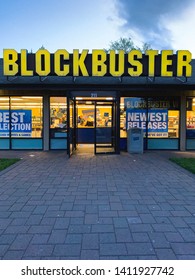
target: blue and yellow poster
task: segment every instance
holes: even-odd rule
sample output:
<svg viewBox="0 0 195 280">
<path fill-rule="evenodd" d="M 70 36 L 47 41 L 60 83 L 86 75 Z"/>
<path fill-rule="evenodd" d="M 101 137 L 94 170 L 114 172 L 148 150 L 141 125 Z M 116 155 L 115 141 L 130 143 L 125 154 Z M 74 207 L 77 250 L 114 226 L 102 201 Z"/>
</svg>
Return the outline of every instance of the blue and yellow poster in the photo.
<svg viewBox="0 0 195 280">
<path fill-rule="evenodd" d="M 126 127 L 127 131 L 128 129 L 137 127 L 143 129 L 144 134 L 145 133 L 147 132 L 149 137 L 168 137 L 168 109 L 156 108 L 147 109 L 142 107 L 145 107 L 145 103 L 139 102 L 139 108 L 138 106 L 134 107 L 134 105 L 131 99 L 131 107 L 127 102 L 126 111 Z M 129 99 L 126 100 L 129 102 Z"/>
<path fill-rule="evenodd" d="M 0 110 L 0 136 L 3 137 L 9 137 L 11 131 L 11 136 L 14 137 L 27 137 L 31 136 L 32 128 L 32 111 L 30 110 Z"/>
</svg>

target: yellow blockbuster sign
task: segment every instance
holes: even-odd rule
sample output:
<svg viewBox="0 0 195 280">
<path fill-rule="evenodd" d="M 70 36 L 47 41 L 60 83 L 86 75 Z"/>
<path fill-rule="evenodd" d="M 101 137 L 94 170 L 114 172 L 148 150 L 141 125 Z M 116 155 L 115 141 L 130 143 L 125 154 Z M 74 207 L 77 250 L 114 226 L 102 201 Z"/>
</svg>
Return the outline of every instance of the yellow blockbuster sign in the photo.
<svg viewBox="0 0 195 280">
<path fill-rule="evenodd" d="M 13 49 L 4 49 L 3 56 L 3 72 L 5 76 L 46 76 L 50 75 L 57 76 L 96 76 L 100 77 L 107 76 L 119 77 L 124 76 L 131 76 L 135 77 L 142 76 L 148 76 L 152 77 L 156 76 L 165 77 L 184 76 L 189 78 L 192 74 L 192 68 L 191 64 L 192 56 L 188 50 L 178 50 L 176 54 L 174 54 L 173 50 L 162 50 L 160 54 L 158 50 L 147 50 L 144 54 L 138 50 L 133 50 L 126 54 L 123 50 L 118 51 L 112 50 L 108 53 L 104 50 L 92 50 L 92 53 L 85 49 L 80 52 L 76 49 L 71 53 L 64 49 L 60 49 L 51 54 L 47 49 L 41 49 L 34 53 L 28 53 L 27 50 L 22 49 L 20 53 Z"/>
</svg>

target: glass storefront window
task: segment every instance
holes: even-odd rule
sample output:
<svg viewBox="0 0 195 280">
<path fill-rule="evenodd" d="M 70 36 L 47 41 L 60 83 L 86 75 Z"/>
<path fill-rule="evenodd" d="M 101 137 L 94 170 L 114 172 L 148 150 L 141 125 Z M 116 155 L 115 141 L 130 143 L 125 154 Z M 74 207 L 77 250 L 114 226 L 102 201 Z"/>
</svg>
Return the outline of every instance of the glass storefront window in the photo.
<svg viewBox="0 0 195 280">
<path fill-rule="evenodd" d="M 148 98 L 148 138 L 179 138 L 179 102 L 177 98 L 164 98 L 158 97 L 160 98 Z"/>
<path fill-rule="evenodd" d="M 42 138 L 42 126 L 43 128 L 42 119 L 42 97 L 22 96 L 10 97 L 10 108 L 9 105 L 9 97 L 0 97 L 0 137 L 4 137 L 21 138 Z M 9 134 L 11 129 L 11 135 Z"/>
<path fill-rule="evenodd" d="M 15 97 L 10 97 L 10 111 L 11 121 L 10 119 L 11 125 L 11 137 L 14 138 L 42 138 L 43 120 L 42 110 L 43 106 L 42 101 L 42 97 L 38 96 L 16 96 L 18 97 L 13 96 Z"/>
<path fill-rule="evenodd" d="M 195 98 L 187 98 L 187 110 L 186 127 L 186 137 L 189 138 L 195 138 Z"/>
<path fill-rule="evenodd" d="M 168 137 L 171 138 L 179 138 L 179 110 L 168 110 Z"/>
<path fill-rule="evenodd" d="M 90 127 L 90 128 L 94 127 L 94 123 L 95 115 L 94 117 L 95 110 L 94 105 L 92 101 L 83 101 L 78 102 L 77 100 L 77 116 L 78 116 L 77 120 L 77 124 L 78 128 Z M 101 118 L 100 114 L 99 116 L 98 114 L 98 118 Z"/>
<path fill-rule="evenodd" d="M 63 139 L 67 139 L 67 98 L 65 97 L 50 97 L 50 148 L 53 149 L 66 149 L 67 147 L 67 141 Z"/>
<path fill-rule="evenodd" d="M 90 101 L 77 101 L 77 117 L 78 115 L 77 122 L 77 127 L 80 128 L 94 128 L 95 126 L 94 119 L 95 121 L 95 106 L 94 102 Z M 102 106 L 101 106 L 101 102 L 99 102 L 100 105 L 98 105 L 96 119 L 96 126 L 99 127 L 111 127 L 111 121 L 112 111 L 110 106 L 106 106 L 106 103 L 102 102 Z"/>
<path fill-rule="evenodd" d="M 65 97 L 50 97 L 50 129 L 57 128 L 66 128 L 67 126 L 67 101 Z"/>
<path fill-rule="evenodd" d="M 126 130 L 130 128 L 137 127 L 144 129 L 144 136 L 148 138 L 179 138 L 179 103 L 178 99 L 174 98 L 170 99 L 166 98 L 147 98 L 127 97 L 121 98 L 120 117 L 120 137 L 123 138 L 127 137 Z"/>
</svg>

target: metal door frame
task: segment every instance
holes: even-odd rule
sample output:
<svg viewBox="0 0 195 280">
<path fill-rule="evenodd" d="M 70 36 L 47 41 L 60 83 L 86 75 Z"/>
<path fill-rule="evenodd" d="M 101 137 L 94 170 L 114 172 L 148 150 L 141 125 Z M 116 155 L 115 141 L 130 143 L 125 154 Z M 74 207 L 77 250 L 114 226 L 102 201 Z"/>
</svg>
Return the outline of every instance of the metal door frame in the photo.
<svg viewBox="0 0 195 280">
<path fill-rule="evenodd" d="M 94 98 L 93 100 L 89 99 L 94 103 L 94 116 L 95 114 L 94 123 L 95 123 L 94 130 L 94 153 L 95 155 L 102 154 L 120 154 L 120 97 L 117 93 L 115 90 L 115 92 L 111 91 L 106 91 L 106 95 L 104 95 L 101 91 L 99 97 L 102 97 L 102 99 L 98 99 L 98 100 Z M 115 145 L 114 152 L 98 153 L 97 154 L 96 147 L 96 105 L 98 102 L 102 102 L 107 103 L 112 103 L 112 122 L 115 121 L 113 126 L 113 122 L 112 124 L 113 130 L 113 132 L 115 136 Z M 85 92 L 81 91 L 71 91 L 67 97 L 67 131 L 68 135 L 67 144 L 67 153 L 70 158 L 72 154 L 73 154 L 77 147 L 77 118 L 76 97 L 81 97 L 79 96 L 85 97 L 87 102 L 87 98 L 91 96 L 89 95 L 90 91 Z M 71 126 L 70 128 L 70 104 L 71 100 L 73 103 L 73 113 L 74 117 L 73 130 L 73 136 L 72 140 L 73 148 L 71 152 L 70 146 L 71 142 L 70 135 Z M 110 100 L 107 100 L 103 99 L 103 98 L 112 97 L 114 99 Z M 97 93 L 99 94 L 98 90 Z"/>
<path fill-rule="evenodd" d="M 68 98 L 67 96 L 67 117 L 68 115 L 67 121 L 68 125 L 67 130 L 68 135 L 67 140 L 67 153 L 69 157 L 71 157 L 76 149 L 76 124 L 77 126 L 76 117 L 76 101 L 74 97 L 69 96 Z M 72 105 L 71 103 L 73 110 L 72 114 L 73 120 L 73 124 L 71 124 L 71 120 L 70 119 L 71 116 L 70 111 L 70 104 L 72 101 Z M 72 145 L 72 150 L 71 147 L 71 143 Z"/>
<path fill-rule="evenodd" d="M 94 127 L 95 131 L 94 136 L 94 153 L 95 155 L 104 154 L 114 154 L 119 153 L 119 148 L 118 146 L 119 142 L 118 138 L 119 136 L 117 132 L 118 125 L 117 110 L 117 100 L 115 99 L 111 100 L 95 100 L 95 117 L 94 121 L 95 125 Z M 113 144 L 114 148 L 114 150 L 112 151 L 107 151 L 97 152 L 97 148 L 106 148 L 104 149 L 111 147 L 110 145 L 106 146 L 98 146 L 97 139 L 97 106 L 107 106 L 109 105 L 111 106 L 112 116 L 112 122 L 111 126 L 112 132 L 112 141 L 114 140 Z M 105 104 L 97 104 L 103 102 Z M 120 105 L 119 103 L 118 107 Z M 120 114 L 120 111 L 119 112 Z M 120 133 L 120 130 L 119 131 Z"/>
</svg>

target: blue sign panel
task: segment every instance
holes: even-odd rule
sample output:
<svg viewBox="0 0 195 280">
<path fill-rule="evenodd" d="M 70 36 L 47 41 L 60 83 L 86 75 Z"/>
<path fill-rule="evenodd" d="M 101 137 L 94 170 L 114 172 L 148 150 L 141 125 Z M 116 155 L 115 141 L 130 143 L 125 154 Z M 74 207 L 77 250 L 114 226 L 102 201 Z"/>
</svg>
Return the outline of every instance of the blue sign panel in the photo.
<svg viewBox="0 0 195 280">
<path fill-rule="evenodd" d="M 149 108 L 148 113 L 146 109 L 140 109 L 129 108 L 126 112 L 126 128 L 127 130 L 134 127 L 142 128 L 145 133 L 146 131 L 146 125 L 148 129 L 148 133 L 164 133 L 168 133 L 168 110 L 166 109 L 150 109 Z M 166 136 L 165 134 L 163 135 L 158 135 L 159 136 Z M 153 135 L 153 136 L 157 136 L 157 135 Z"/>
<path fill-rule="evenodd" d="M 30 110 L 0 110 L 0 136 L 8 137 L 9 136 L 10 128 L 10 123 L 11 125 L 11 132 L 12 136 L 31 136 L 32 128 L 32 111 Z M 10 118 L 11 116 L 11 120 L 10 122 Z"/>
</svg>

